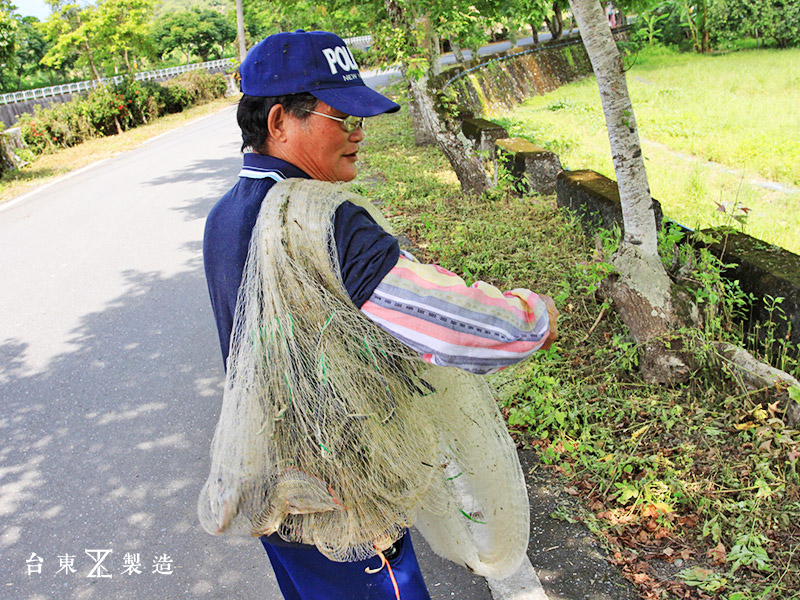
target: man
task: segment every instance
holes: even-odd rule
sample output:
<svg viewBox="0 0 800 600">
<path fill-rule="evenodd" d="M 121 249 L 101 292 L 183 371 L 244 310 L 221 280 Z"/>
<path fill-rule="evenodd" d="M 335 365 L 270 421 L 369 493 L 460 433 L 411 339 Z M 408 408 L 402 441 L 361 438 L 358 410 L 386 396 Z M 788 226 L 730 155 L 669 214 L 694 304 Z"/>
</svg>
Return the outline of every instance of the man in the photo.
<svg viewBox="0 0 800 600">
<path fill-rule="evenodd" d="M 345 183 L 355 178 L 359 143 L 364 139 L 363 118 L 398 111 L 400 106 L 364 85 L 354 59 L 342 40 L 330 32 L 297 32 L 272 35 L 253 48 L 240 67 L 243 94 L 237 116 L 243 139 L 242 151 L 249 147 L 239 181 L 209 213 L 204 240 L 204 262 L 224 362 L 229 360 L 242 280 L 252 234 L 264 199 L 277 182 L 293 178 Z M 433 265 L 423 265 L 399 249 L 397 241 L 374 220 L 366 209 L 346 200 L 337 206 L 331 217 L 333 224 L 331 244 L 338 264 L 327 266 L 336 271 L 352 305 L 361 311 L 359 319 L 372 321 L 432 365 L 453 366 L 475 373 L 489 373 L 521 360 L 536 350 L 549 347 L 556 335 L 555 320 L 556 312 L 551 299 L 522 289 L 505 293 L 480 282 L 469 288 L 455 275 Z M 389 547 L 366 561 L 332 562 L 313 545 L 287 542 L 288 533 L 277 524 L 262 539 L 283 595 L 289 600 L 402 598 L 406 600 L 425 600 L 429 598 L 409 537 L 404 533 Z M 333 502 L 339 503 L 330 485 Z"/>
</svg>

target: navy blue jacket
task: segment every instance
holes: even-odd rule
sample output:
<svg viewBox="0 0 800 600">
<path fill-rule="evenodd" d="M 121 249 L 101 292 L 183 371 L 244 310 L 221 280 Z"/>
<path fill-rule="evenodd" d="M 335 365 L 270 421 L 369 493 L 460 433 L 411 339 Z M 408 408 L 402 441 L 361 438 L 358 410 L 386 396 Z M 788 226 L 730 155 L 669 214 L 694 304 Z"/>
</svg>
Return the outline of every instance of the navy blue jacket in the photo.
<svg viewBox="0 0 800 600">
<path fill-rule="evenodd" d="M 253 228 L 257 219 L 262 201 L 276 180 L 295 177 L 310 178 L 302 170 L 280 159 L 256 154 L 246 154 L 239 181 L 211 210 L 206 222 L 203 246 L 205 272 L 213 311 L 217 326 L 223 362 L 227 363 L 237 297 Z M 381 280 L 396 265 L 399 255 L 398 242 L 374 221 L 367 211 L 346 201 L 335 211 L 333 235 L 345 288 L 355 305 L 360 308 L 370 297 Z M 263 539 L 279 546 L 306 546 L 299 544 L 289 544 L 274 534 Z"/>
<path fill-rule="evenodd" d="M 211 210 L 206 222 L 203 247 L 205 271 L 213 311 L 217 326 L 223 361 L 227 360 L 237 297 L 252 231 L 258 216 L 262 200 L 275 182 L 275 178 L 310 177 L 301 170 L 282 159 L 251 153 L 244 156 L 244 165 L 238 182 Z M 366 210 L 346 201 L 336 210 L 334 218 L 334 236 L 342 277 L 347 291 L 354 304 L 360 308 L 370 297 L 381 280 L 395 265 L 399 257 L 399 247 L 396 240 L 375 222 Z"/>
</svg>

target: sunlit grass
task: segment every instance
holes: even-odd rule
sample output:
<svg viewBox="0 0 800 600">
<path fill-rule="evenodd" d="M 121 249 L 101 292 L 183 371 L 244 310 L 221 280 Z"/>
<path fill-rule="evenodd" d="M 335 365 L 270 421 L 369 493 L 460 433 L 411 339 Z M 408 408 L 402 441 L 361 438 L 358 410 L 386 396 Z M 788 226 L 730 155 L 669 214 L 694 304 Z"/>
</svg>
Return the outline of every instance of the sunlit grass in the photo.
<svg viewBox="0 0 800 600">
<path fill-rule="evenodd" d="M 642 52 L 627 75 L 653 196 L 661 201 L 667 215 L 689 227 L 700 228 L 723 223 L 726 216 L 716 210 L 716 201 L 739 202 L 752 210 L 745 232 L 800 254 L 800 194 L 763 187 L 764 180 L 776 182 L 788 188 L 800 188 L 800 74 L 800 49 L 740 51 L 722 56 L 701 56 L 653 50 Z M 599 92 L 592 77 L 530 100 L 514 110 L 490 116 L 507 126 L 511 135 L 525 137 L 556 152 L 567 169 L 592 169 L 614 178 Z"/>
</svg>

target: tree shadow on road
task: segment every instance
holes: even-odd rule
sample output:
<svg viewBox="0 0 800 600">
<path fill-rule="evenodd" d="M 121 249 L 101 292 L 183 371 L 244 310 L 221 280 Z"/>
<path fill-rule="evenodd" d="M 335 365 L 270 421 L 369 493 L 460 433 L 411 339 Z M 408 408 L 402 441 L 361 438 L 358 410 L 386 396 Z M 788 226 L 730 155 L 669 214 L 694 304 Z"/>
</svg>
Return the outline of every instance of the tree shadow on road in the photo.
<svg viewBox="0 0 800 600">
<path fill-rule="evenodd" d="M 156 273 L 126 271 L 126 291 L 97 312 L 87 313 L 70 333 L 71 350 L 54 356 L 42 370 L 33 371 L 25 364 L 26 343 L 10 339 L 0 344 L 0 397 L 2 401 L 0 428 L 4 441 L 0 455 L 0 509 L 4 526 L 0 541 L 2 569 L 21 597 L 85 598 L 228 597 L 228 589 L 244 590 L 240 597 L 277 596 L 269 581 L 266 559 L 257 540 L 212 539 L 199 528 L 195 512 L 197 494 L 207 475 L 209 448 L 221 401 L 222 365 L 199 257 L 186 265 L 186 270 L 169 278 Z M 86 578 L 93 563 L 85 549 L 113 549 L 107 564 L 112 579 Z M 123 575 L 124 554 L 140 554 L 142 574 Z M 171 559 L 174 573 L 170 576 L 152 573 L 155 558 L 166 555 Z M 27 576 L 26 561 L 34 552 L 44 560 L 41 575 Z M 59 556 L 73 555 L 76 573 L 59 572 Z"/>
<path fill-rule="evenodd" d="M 184 186 L 202 181 L 205 189 L 204 194 L 187 204 L 176 209 L 186 214 L 187 219 L 197 219 L 206 217 L 211 207 L 226 191 L 236 183 L 236 177 L 242 165 L 242 160 L 240 156 L 234 156 L 221 159 L 213 159 L 197 160 L 191 163 L 188 168 L 175 171 L 142 183 L 145 185 L 158 186 L 177 184 Z"/>
</svg>

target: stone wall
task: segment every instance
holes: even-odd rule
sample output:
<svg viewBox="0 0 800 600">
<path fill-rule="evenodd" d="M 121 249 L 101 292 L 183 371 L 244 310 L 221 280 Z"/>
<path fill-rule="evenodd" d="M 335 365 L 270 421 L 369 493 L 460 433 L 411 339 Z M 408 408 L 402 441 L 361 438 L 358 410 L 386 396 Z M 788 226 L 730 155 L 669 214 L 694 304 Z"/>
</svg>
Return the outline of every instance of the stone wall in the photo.
<svg viewBox="0 0 800 600">
<path fill-rule="evenodd" d="M 432 87 L 454 94 L 457 103 L 469 113 L 478 116 L 484 115 L 489 109 L 510 108 L 531 96 L 545 93 L 566 84 L 580 79 L 592 73 L 592 67 L 579 35 L 565 37 L 527 49 L 517 48 L 471 61 L 462 66 L 449 70 L 431 83 Z M 627 37 L 627 29 L 619 28 L 614 33 L 617 40 Z"/>
<path fill-rule="evenodd" d="M 22 114 L 34 114 L 34 106 L 40 106 L 45 109 L 57 103 L 63 103 L 71 101 L 74 97 L 72 93 L 48 97 L 32 99 L 8 104 L 0 105 L 0 120 L 8 127 L 14 125 Z"/>
<path fill-rule="evenodd" d="M 771 320 L 776 326 L 775 336 L 800 346 L 800 256 L 782 248 L 767 243 L 740 232 L 735 232 L 725 236 L 724 244 L 716 242 L 708 246 L 711 252 L 731 266 L 722 274 L 730 280 L 738 282 L 743 292 L 754 297 L 747 324 L 750 328 L 756 323 L 765 324 Z M 617 182 L 593 171 L 563 171 L 557 176 L 557 205 L 568 208 L 577 213 L 588 228 L 597 227 L 608 229 L 617 224 L 622 229 L 622 215 Z M 767 296 L 783 299 L 780 308 L 786 319 L 769 312 Z M 659 225 L 661 221 L 660 204 L 654 199 L 655 216 Z M 719 232 L 708 230 L 716 238 L 722 237 Z M 697 245 L 705 245 L 687 238 L 690 243 Z"/>
<path fill-rule="evenodd" d="M 488 110 L 511 107 L 531 96 L 551 91 L 566 83 L 580 79 L 593 72 L 584 47 L 579 38 L 562 40 L 549 45 L 543 45 L 527 50 L 513 49 L 494 55 L 487 61 L 485 56 L 477 61 L 472 61 L 455 71 L 447 71 L 447 77 L 431 84 L 450 93 L 454 92 L 458 103 L 476 115 L 485 115 Z"/>
</svg>

